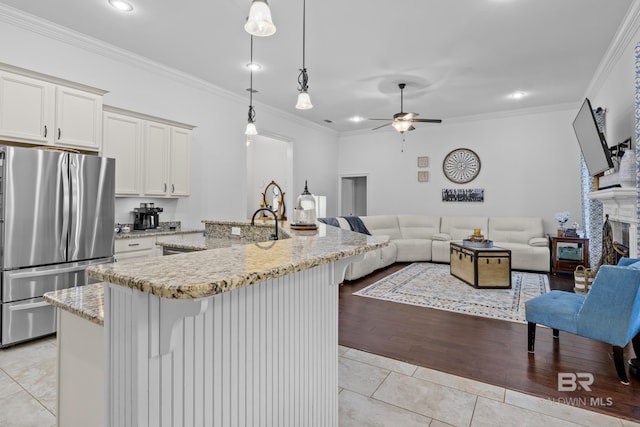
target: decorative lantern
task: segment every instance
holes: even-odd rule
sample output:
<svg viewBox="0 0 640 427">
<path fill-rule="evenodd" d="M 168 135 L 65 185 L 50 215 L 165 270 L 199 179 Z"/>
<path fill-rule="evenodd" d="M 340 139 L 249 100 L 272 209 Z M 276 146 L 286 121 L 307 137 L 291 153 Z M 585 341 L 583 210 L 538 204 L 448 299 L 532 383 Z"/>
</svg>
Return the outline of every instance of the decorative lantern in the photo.
<svg viewBox="0 0 640 427">
<path fill-rule="evenodd" d="M 294 220 L 292 226 L 293 228 L 304 229 L 311 229 L 313 230 L 317 229 L 316 219 L 316 204 L 315 199 L 312 194 L 308 190 L 307 181 L 305 181 L 304 191 L 297 198 L 294 210 Z"/>
</svg>

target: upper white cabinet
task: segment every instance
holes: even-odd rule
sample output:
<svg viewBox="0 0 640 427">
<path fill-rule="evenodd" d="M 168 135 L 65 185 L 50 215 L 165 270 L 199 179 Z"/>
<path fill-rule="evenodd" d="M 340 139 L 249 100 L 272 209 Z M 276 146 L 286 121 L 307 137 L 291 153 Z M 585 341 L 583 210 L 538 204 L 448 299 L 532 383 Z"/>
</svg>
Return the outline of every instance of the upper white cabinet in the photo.
<svg viewBox="0 0 640 427">
<path fill-rule="evenodd" d="M 95 151 L 100 151 L 101 145 L 102 119 L 102 96 L 66 87 L 56 86 L 55 131 L 53 137 L 53 145 Z"/>
<path fill-rule="evenodd" d="M 0 139 L 10 141 L 71 148 L 88 151 L 100 152 L 102 129 L 102 98 L 105 91 L 10 66 L 5 64 L 0 64 Z"/>
<path fill-rule="evenodd" d="M 50 105 L 51 87 L 49 83 L 23 76 L 8 73 L 0 72 L 0 135 L 2 139 L 15 140 L 22 142 L 35 142 L 46 145 L 53 131 L 53 124 L 50 117 L 51 110 Z"/>
<path fill-rule="evenodd" d="M 103 154 L 116 159 L 116 196 L 127 196 L 166 197 L 168 198 L 185 197 L 190 196 L 191 168 L 191 135 L 193 126 L 125 110 L 105 105 L 104 121 Z"/>
<path fill-rule="evenodd" d="M 140 119 L 117 113 L 105 111 L 103 117 L 104 137 L 103 156 L 116 159 L 116 168 L 115 191 L 116 195 L 128 195 L 133 196 L 140 195 L 142 191 L 140 169 L 142 165 L 142 149 L 143 123 Z"/>
</svg>

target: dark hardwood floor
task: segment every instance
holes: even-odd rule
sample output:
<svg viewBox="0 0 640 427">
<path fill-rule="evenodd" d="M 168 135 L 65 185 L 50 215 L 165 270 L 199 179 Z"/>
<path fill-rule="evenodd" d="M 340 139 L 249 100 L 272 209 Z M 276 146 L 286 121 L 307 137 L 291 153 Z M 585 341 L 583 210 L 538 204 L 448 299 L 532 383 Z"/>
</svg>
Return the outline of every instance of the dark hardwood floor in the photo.
<svg viewBox="0 0 640 427">
<path fill-rule="evenodd" d="M 339 344 L 372 353 L 545 398 L 553 402 L 560 402 L 634 421 L 640 421 L 640 379 L 630 375 L 631 384 L 626 386 L 619 383 L 612 359 L 610 345 L 562 332 L 558 340 L 554 340 L 550 329 L 538 327 L 535 354 L 527 353 L 527 325 L 461 314 L 356 296 L 351 294 L 409 264 L 398 263 L 355 281 L 346 281 L 340 288 L 339 331 Z M 590 390 L 558 391 L 558 372 L 571 373 L 591 373 L 595 378 Z M 571 274 L 549 275 L 551 289 L 573 290 L 573 278 Z M 633 350 L 629 344 L 625 349 L 625 359 L 633 357 Z"/>
</svg>

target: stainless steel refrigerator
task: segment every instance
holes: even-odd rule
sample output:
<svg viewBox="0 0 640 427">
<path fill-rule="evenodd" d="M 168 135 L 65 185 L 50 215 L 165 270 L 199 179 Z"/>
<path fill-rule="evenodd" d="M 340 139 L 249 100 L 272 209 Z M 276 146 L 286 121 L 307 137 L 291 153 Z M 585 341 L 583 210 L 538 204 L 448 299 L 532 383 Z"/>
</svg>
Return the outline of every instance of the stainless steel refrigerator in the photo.
<svg viewBox="0 0 640 427">
<path fill-rule="evenodd" d="M 42 296 L 47 292 L 87 284 L 85 269 L 90 265 L 113 261 L 115 201 L 115 159 L 43 149 L 0 146 L 0 262 L 1 270 L 0 295 L 0 348 L 54 332 L 56 327 L 55 308 L 43 300 Z"/>
</svg>

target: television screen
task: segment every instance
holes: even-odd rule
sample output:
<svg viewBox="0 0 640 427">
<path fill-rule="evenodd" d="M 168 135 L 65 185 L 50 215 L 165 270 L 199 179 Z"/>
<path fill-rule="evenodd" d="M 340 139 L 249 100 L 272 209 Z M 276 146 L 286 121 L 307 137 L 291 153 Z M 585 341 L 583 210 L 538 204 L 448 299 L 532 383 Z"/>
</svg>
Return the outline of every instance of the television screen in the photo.
<svg viewBox="0 0 640 427">
<path fill-rule="evenodd" d="M 603 134 L 599 131 L 590 101 L 587 97 L 573 122 L 573 127 L 587 167 L 589 174 L 595 176 L 614 167 L 609 149 Z"/>
</svg>

